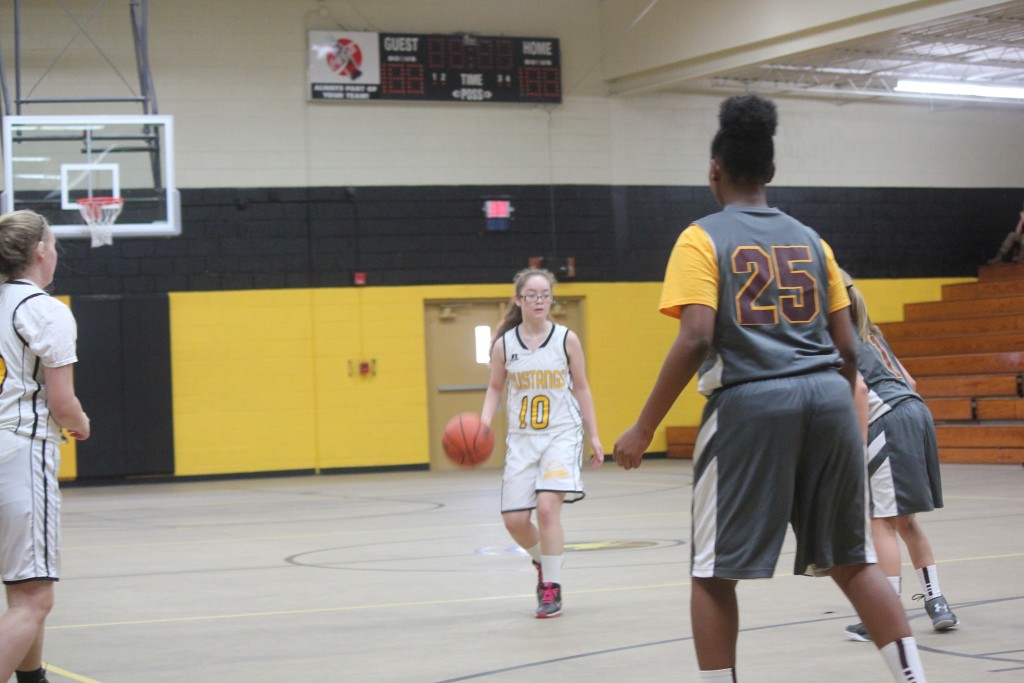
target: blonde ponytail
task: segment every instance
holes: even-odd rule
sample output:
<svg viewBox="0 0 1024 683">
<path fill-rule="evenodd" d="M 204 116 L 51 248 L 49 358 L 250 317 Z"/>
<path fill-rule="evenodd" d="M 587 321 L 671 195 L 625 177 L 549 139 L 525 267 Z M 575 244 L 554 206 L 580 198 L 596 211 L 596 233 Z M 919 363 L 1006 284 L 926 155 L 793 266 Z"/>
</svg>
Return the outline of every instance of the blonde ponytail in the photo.
<svg viewBox="0 0 1024 683">
<path fill-rule="evenodd" d="M 851 277 L 845 270 L 840 270 L 851 302 L 851 314 L 856 334 L 862 340 L 867 342 L 871 335 L 881 336 L 881 330 L 870 320 L 865 299 L 859 289 L 855 286 Z"/>
</svg>

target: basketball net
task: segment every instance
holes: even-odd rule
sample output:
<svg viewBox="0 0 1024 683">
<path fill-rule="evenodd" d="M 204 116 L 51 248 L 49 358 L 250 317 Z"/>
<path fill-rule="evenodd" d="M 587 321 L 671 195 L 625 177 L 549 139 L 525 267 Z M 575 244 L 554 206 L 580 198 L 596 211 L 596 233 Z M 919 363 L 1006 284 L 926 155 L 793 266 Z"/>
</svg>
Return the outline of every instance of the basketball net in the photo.
<svg viewBox="0 0 1024 683">
<path fill-rule="evenodd" d="M 113 239 L 112 226 L 122 209 L 124 200 L 118 197 L 91 197 L 77 200 L 80 212 L 87 225 L 91 239 L 91 247 L 97 247 L 105 245 L 112 245 Z"/>
</svg>

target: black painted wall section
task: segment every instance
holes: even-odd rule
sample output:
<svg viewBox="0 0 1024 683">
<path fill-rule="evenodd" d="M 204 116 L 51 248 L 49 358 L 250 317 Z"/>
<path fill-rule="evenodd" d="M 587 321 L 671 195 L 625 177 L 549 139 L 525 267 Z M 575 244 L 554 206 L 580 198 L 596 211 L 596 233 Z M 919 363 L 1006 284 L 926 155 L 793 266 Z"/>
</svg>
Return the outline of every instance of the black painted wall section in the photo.
<svg viewBox="0 0 1024 683">
<path fill-rule="evenodd" d="M 76 447 L 78 479 L 90 479 L 123 476 L 127 471 L 124 431 L 125 418 L 124 369 L 120 362 L 124 354 L 121 332 L 120 297 L 103 296 L 99 297 L 72 297 L 71 307 L 78 325 L 77 362 L 74 369 L 76 393 L 90 418 L 91 435 L 89 440 L 79 442 Z"/>
<path fill-rule="evenodd" d="M 75 367 L 76 392 L 91 418 L 92 438 L 76 444 L 78 480 L 120 479 L 124 477 L 174 474 L 173 406 L 172 402 L 169 310 L 167 294 L 153 295 L 101 295 L 72 297 L 72 306 L 78 325 L 78 362 Z"/>
<path fill-rule="evenodd" d="M 169 292 L 352 286 L 354 271 L 367 272 L 367 285 L 376 286 L 505 282 L 533 256 L 575 256 L 578 281 L 660 281 L 671 246 L 686 223 L 718 209 L 706 187 L 612 186 L 537 186 L 480 186 L 236 189 L 182 190 L 184 233 L 178 238 L 117 239 L 113 246 L 90 249 L 87 240 L 64 240 L 56 291 L 73 295 L 156 294 Z M 833 247 L 841 265 L 859 278 L 971 277 L 1017 221 L 1024 192 L 1002 189 L 808 188 L 769 188 L 769 201 L 818 230 Z M 489 233 L 484 230 L 483 200 L 507 195 L 515 209 L 508 233 Z"/>
</svg>

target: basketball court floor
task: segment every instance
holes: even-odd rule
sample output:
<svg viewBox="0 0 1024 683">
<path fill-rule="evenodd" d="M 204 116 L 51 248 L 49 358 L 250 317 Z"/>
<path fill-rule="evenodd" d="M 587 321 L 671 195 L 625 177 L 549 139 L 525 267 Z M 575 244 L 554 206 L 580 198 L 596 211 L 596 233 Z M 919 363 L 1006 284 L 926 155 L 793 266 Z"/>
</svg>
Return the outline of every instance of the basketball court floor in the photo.
<svg viewBox="0 0 1024 683">
<path fill-rule="evenodd" d="M 691 463 L 654 459 L 635 472 L 623 472 L 611 463 L 587 476 L 588 498 L 563 512 L 569 547 L 563 572 L 564 614 L 553 621 L 533 619 L 535 574 L 527 558 L 516 551 L 497 513 L 500 472 L 493 470 L 383 473 L 66 488 L 64 495 L 64 575 L 48 625 L 46 650 L 51 682 L 140 683 L 318 681 L 373 683 L 696 681 L 697 672 L 689 622 L 688 540 Z M 945 465 L 946 508 L 921 517 L 939 558 L 941 585 L 962 622 L 958 630 L 935 634 L 919 602 L 910 600 L 919 587 L 910 567 L 904 566 L 904 601 L 931 682 L 1024 682 L 1024 468 L 1017 466 Z M 740 680 L 772 683 L 813 680 L 841 682 L 891 680 L 872 644 L 846 641 L 842 628 L 857 619 L 831 580 L 791 576 L 792 538 L 788 540 L 774 580 L 741 582 Z"/>
</svg>

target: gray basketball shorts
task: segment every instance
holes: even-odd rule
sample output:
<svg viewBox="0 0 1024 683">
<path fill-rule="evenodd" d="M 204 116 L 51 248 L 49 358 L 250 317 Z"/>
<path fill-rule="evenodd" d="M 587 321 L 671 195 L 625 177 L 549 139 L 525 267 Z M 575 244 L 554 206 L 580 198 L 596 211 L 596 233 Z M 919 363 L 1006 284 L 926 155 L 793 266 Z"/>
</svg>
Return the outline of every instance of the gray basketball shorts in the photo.
<svg viewBox="0 0 1024 683">
<path fill-rule="evenodd" d="M 941 481 L 935 431 L 931 413 L 922 401 L 913 398 L 899 404 L 869 425 L 868 454 L 868 469 L 871 497 L 871 518 L 886 518 L 930 511 L 943 506 Z"/>
<path fill-rule="evenodd" d="M 0 440 L 0 575 L 5 584 L 36 580 L 58 580 L 60 572 L 60 518 L 61 496 L 58 486 L 59 450 L 55 443 L 43 440 L 35 440 L 5 431 Z"/>
<path fill-rule="evenodd" d="M 694 453 L 694 487 L 692 507 L 691 576 L 736 579 L 772 577 L 789 522 L 797 539 L 794 574 L 822 575 L 835 565 L 876 562 L 868 521 L 865 453 L 848 382 L 834 370 L 753 382 L 727 387 L 713 394 L 705 407 Z"/>
</svg>

